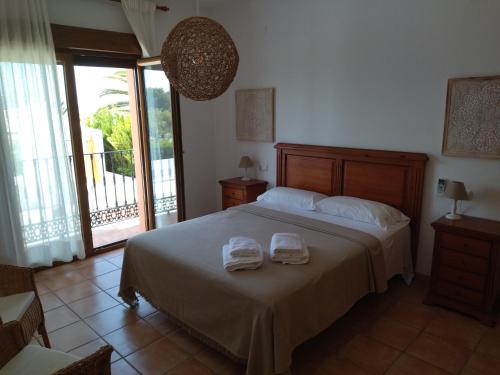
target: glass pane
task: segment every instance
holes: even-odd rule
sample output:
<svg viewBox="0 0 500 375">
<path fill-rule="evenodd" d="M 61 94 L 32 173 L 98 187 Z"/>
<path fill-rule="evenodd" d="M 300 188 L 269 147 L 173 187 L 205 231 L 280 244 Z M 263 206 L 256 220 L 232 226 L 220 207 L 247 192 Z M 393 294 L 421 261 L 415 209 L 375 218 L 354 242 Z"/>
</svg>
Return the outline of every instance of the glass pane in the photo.
<svg viewBox="0 0 500 375">
<path fill-rule="evenodd" d="M 123 68 L 84 66 L 75 66 L 75 74 L 85 166 L 93 242 L 94 248 L 100 247 L 126 239 L 145 230 L 145 219 L 141 194 L 138 194 L 137 180 L 141 181 L 141 172 L 134 160 L 139 160 L 139 151 L 133 148 L 133 135 L 137 120 L 131 117 L 129 89 L 134 85 L 132 70 Z"/>
<path fill-rule="evenodd" d="M 156 228 L 160 228 L 169 224 L 177 222 L 177 207 L 175 167 L 174 159 L 172 115 L 170 85 L 168 80 L 160 65 L 144 66 L 143 72 L 145 97 L 149 136 L 151 170 L 153 187 L 153 194 Z"/>
</svg>

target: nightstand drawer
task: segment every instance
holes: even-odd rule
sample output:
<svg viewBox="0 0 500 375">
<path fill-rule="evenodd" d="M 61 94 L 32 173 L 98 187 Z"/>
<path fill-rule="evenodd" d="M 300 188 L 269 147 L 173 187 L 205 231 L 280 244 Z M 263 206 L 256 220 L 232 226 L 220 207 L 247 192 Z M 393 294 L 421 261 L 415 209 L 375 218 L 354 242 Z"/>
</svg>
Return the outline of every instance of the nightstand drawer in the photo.
<svg viewBox="0 0 500 375">
<path fill-rule="evenodd" d="M 442 281 L 438 281 L 436 286 L 436 290 L 437 294 L 471 305 L 478 307 L 482 305 L 483 298 L 483 294 L 478 292 L 473 291 Z"/>
<path fill-rule="evenodd" d="M 237 206 L 243 203 L 241 200 L 224 197 L 223 200 L 223 208 L 225 209 L 230 207 Z"/>
<path fill-rule="evenodd" d="M 256 200 L 257 196 L 265 192 L 266 188 L 267 182 L 254 179 L 244 180 L 240 177 L 232 178 L 218 181 L 220 182 L 222 189 L 222 195 L 223 209 L 238 205 L 252 202 Z"/>
<path fill-rule="evenodd" d="M 467 255 L 462 253 L 442 248 L 438 250 L 440 253 L 440 262 L 444 265 L 454 268 L 470 272 L 481 274 L 486 274 L 488 270 L 488 261 L 483 258 Z"/>
<path fill-rule="evenodd" d="M 244 197 L 243 190 L 235 188 L 228 187 L 224 187 L 223 192 L 224 197 L 228 197 L 229 198 L 242 200 Z"/>
<path fill-rule="evenodd" d="M 488 258 L 490 254 L 490 250 L 491 246 L 490 242 L 480 240 L 468 237 L 460 236 L 448 233 L 442 233 L 440 239 L 440 246 L 445 247 L 449 249 L 453 249 L 467 253 L 473 255 Z"/>
<path fill-rule="evenodd" d="M 432 223 L 432 227 L 436 230 L 430 290 L 424 303 L 440 305 L 475 317 L 485 324 L 493 326 L 496 320 L 495 304 L 500 301 L 500 221 L 496 221 L 463 215 L 459 220 L 450 220 L 444 216 Z"/>
<path fill-rule="evenodd" d="M 439 278 L 459 285 L 480 291 L 484 290 L 485 282 L 485 277 L 470 272 L 462 271 L 444 266 L 439 270 Z"/>
</svg>

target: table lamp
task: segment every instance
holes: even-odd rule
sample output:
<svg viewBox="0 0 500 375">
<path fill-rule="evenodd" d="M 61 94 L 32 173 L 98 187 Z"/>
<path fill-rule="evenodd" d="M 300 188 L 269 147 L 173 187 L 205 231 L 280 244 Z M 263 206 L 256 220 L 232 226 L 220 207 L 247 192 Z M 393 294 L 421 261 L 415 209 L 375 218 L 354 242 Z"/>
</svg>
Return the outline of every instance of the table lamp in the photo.
<svg viewBox="0 0 500 375">
<path fill-rule="evenodd" d="M 457 207 L 457 200 L 469 200 L 469 198 L 463 182 L 453 181 L 447 182 L 444 194 L 447 197 L 453 200 L 452 207 L 452 211 L 446 215 L 446 218 L 452 220 L 458 220 L 462 216 L 456 213 Z"/>
<path fill-rule="evenodd" d="M 251 159 L 247 156 L 242 156 L 239 163 L 239 168 L 244 168 L 245 170 L 244 178 L 243 176 L 241 180 L 246 181 L 250 180 L 250 179 L 247 174 L 247 169 L 253 166 L 253 163 Z"/>
</svg>

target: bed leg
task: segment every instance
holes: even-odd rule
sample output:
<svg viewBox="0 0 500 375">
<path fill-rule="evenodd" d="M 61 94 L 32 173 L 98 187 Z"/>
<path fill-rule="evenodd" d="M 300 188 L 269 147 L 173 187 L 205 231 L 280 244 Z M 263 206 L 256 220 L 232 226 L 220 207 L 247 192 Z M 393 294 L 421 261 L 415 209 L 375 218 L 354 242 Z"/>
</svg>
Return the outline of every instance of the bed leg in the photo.
<svg viewBox="0 0 500 375">
<path fill-rule="evenodd" d="M 123 292 L 120 291 L 118 294 L 119 298 L 120 296 L 124 302 L 131 308 L 135 308 L 138 304 L 138 299 L 134 290 L 132 289 L 127 289 L 127 291 Z"/>
</svg>

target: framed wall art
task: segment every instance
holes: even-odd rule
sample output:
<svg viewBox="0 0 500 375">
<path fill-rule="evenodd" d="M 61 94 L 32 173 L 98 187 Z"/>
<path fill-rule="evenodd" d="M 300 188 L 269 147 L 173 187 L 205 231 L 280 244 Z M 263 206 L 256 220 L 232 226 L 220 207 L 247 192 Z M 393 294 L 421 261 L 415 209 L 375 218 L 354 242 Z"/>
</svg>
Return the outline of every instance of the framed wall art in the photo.
<svg viewBox="0 0 500 375">
<path fill-rule="evenodd" d="M 254 89 L 236 90 L 235 96 L 236 104 L 236 134 L 237 140 L 242 141 L 274 142 L 275 138 L 275 88 L 267 88 L 265 89 Z"/>
<path fill-rule="evenodd" d="M 486 77 L 458 78 L 448 80 L 448 86 L 445 123 L 442 152 L 444 155 L 480 158 L 500 158 L 500 76 Z"/>
</svg>

